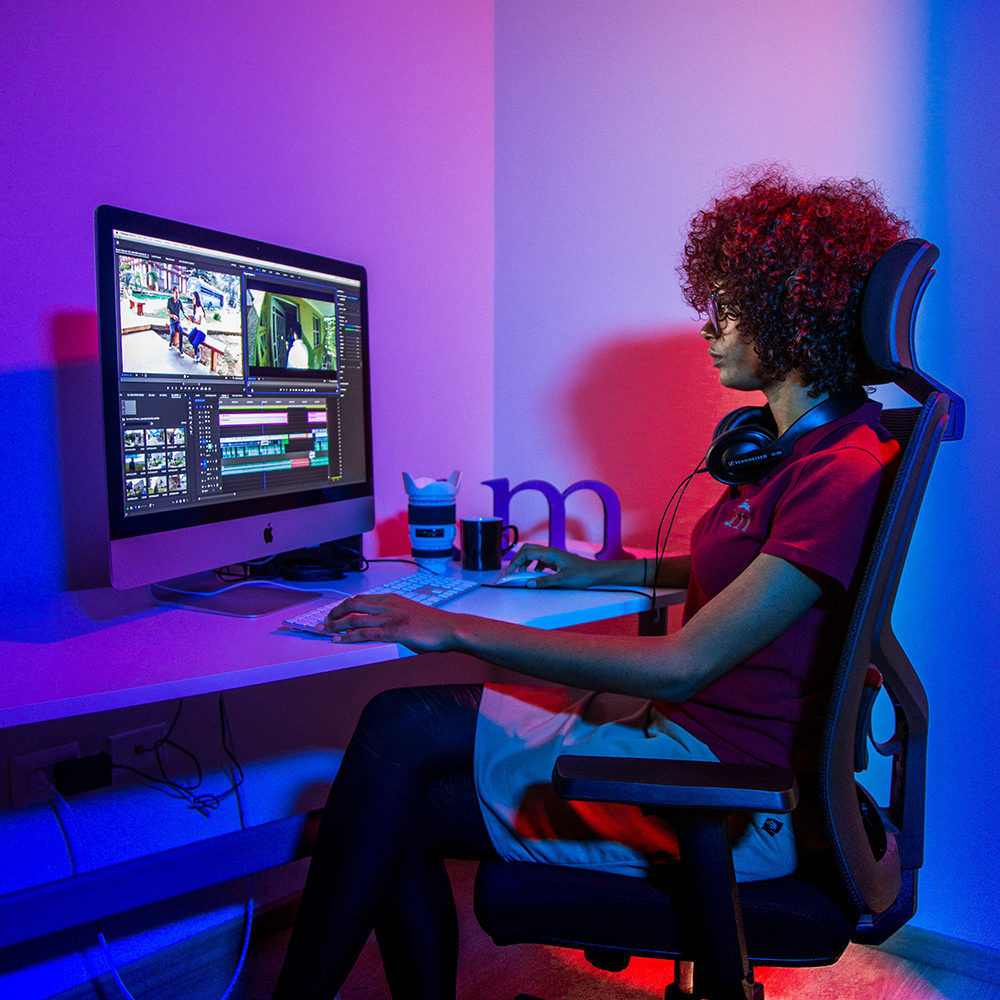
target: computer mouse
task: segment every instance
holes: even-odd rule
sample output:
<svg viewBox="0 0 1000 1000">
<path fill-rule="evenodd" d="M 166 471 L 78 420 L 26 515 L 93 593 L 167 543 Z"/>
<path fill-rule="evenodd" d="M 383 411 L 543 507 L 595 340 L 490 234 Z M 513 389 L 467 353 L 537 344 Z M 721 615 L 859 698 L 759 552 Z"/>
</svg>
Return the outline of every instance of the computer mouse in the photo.
<svg viewBox="0 0 1000 1000">
<path fill-rule="evenodd" d="M 520 587 L 526 587 L 530 582 L 542 577 L 555 575 L 547 571 L 531 570 L 533 571 L 517 571 L 501 577 L 496 581 L 495 586 L 515 588 Z"/>
</svg>

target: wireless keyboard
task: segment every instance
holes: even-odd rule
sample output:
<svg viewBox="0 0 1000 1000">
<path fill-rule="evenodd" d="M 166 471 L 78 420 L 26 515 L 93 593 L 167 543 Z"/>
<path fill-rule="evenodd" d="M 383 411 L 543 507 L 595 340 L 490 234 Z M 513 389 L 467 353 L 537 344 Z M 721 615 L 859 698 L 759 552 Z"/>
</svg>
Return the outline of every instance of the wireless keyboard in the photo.
<svg viewBox="0 0 1000 1000">
<path fill-rule="evenodd" d="M 481 586 L 479 582 L 455 577 L 439 576 L 424 569 L 410 575 L 368 590 L 364 594 L 397 594 L 429 607 L 439 606 Z M 285 620 L 284 625 L 292 630 L 320 633 L 325 631 L 324 623 L 327 615 L 331 609 L 341 603 L 342 598 Z"/>
</svg>

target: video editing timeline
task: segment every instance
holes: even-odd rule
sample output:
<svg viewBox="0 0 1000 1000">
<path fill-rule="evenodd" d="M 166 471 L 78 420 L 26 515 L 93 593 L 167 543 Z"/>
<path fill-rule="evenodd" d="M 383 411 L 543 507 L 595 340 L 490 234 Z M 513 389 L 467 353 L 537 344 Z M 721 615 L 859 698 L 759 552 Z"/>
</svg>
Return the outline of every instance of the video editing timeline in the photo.
<svg viewBox="0 0 1000 1000">
<path fill-rule="evenodd" d="M 232 398 L 221 401 L 219 412 L 219 472 L 224 488 L 232 485 L 244 495 L 262 477 L 265 488 L 269 477 L 281 476 L 281 486 L 300 488 L 326 484 L 317 480 L 317 469 L 322 480 L 339 478 L 339 470 L 329 469 L 327 410 L 325 401 L 314 402 L 279 400 L 252 400 Z"/>
</svg>

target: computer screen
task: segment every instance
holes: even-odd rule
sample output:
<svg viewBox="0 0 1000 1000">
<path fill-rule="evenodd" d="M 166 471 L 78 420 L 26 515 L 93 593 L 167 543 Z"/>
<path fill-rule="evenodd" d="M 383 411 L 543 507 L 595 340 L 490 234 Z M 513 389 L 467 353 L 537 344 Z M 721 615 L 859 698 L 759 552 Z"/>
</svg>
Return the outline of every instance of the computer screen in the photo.
<svg viewBox="0 0 1000 1000">
<path fill-rule="evenodd" d="M 112 583 L 124 589 L 353 535 L 374 526 L 368 360 L 366 271 L 354 264 L 103 205 L 96 212 L 98 298 Z"/>
</svg>

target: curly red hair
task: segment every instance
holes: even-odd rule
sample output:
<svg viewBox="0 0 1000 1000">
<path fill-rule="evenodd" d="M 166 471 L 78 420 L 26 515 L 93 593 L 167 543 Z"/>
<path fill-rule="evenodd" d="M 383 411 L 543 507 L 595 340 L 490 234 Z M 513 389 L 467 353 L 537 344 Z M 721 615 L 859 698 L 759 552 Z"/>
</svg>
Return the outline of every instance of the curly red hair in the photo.
<svg viewBox="0 0 1000 1000">
<path fill-rule="evenodd" d="M 866 277 L 880 256 L 892 245 L 910 234 L 909 223 L 889 211 L 876 185 L 859 179 L 822 181 L 808 186 L 776 167 L 754 167 L 692 220 L 679 272 L 686 302 L 705 314 L 711 292 L 717 291 L 723 313 L 740 323 L 742 335 L 753 343 L 763 371 L 772 378 L 783 379 L 793 369 L 800 373 L 813 396 L 860 385 L 854 345 L 857 334 L 861 294 Z"/>
</svg>

